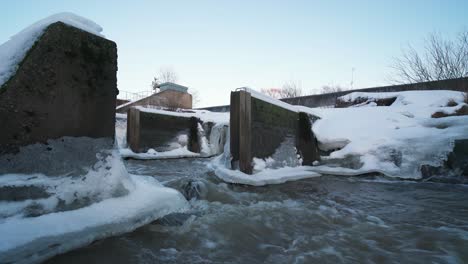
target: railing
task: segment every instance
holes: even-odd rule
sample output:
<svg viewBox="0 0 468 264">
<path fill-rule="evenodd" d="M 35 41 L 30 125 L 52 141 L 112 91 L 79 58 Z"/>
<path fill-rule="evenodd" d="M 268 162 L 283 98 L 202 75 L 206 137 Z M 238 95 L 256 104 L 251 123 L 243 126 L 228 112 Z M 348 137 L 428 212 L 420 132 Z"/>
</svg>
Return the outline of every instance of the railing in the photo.
<svg viewBox="0 0 468 264">
<path fill-rule="evenodd" d="M 119 93 L 117 97 L 119 99 L 132 101 L 136 101 L 149 96 L 153 94 L 154 92 L 155 91 L 151 90 L 136 92 L 131 92 L 119 90 Z"/>
</svg>

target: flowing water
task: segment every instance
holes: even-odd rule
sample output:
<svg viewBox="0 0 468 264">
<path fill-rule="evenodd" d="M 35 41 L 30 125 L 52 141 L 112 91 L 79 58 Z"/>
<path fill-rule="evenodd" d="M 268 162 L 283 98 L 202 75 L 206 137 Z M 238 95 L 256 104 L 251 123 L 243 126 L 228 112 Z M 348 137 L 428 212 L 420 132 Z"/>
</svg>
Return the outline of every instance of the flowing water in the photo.
<svg viewBox="0 0 468 264">
<path fill-rule="evenodd" d="M 191 209 L 188 213 L 171 215 L 127 234 L 102 240 L 80 249 L 52 258 L 48 263 L 357 263 L 468 263 L 468 185 L 396 181 L 372 177 L 345 177 L 327 176 L 263 187 L 242 186 L 223 183 L 205 166 L 206 159 L 186 159 L 181 160 L 149 161 L 126 161 L 127 168 L 132 174 L 152 175 L 165 185 L 178 189 L 190 199 Z"/>
</svg>

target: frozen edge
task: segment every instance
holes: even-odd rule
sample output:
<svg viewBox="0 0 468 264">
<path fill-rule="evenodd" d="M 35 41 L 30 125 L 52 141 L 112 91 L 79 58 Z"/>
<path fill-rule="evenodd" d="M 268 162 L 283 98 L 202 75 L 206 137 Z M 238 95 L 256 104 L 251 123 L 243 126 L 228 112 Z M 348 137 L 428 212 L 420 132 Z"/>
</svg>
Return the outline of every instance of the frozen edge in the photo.
<svg viewBox="0 0 468 264">
<path fill-rule="evenodd" d="M 185 148 L 175 149 L 170 151 L 162 152 L 148 153 L 150 152 L 142 153 L 137 153 L 133 152 L 130 148 L 120 148 L 119 151 L 122 158 L 129 158 L 143 160 L 153 160 L 164 159 L 187 158 L 192 158 L 201 157 L 200 153 L 195 153 L 190 151 Z"/>
<path fill-rule="evenodd" d="M 135 189 L 128 195 L 121 197 L 108 199 L 77 210 L 53 213 L 37 217 L 20 219 L 12 218 L 0 223 L 0 259 L 5 262 L 36 263 L 56 255 L 91 243 L 96 240 L 129 232 L 173 212 L 181 212 L 188 209 L 188 204 L 184 197 L 176 190 L 164 187 L 151 177 L 130 175 L 135 184 Z"/>
<path fill-rule="evenodd" d="M 286 182 L 310 178 L 319 177 L 322 175 L 310 169 L 314 168 L 310 166 L 289 167 L 285 167 L 277 169 L 266 169 L 252 175 L 246 174 L 238 170 L 232 170 L 225 167 L 220 163 L 221 156 L 219 156 L 207 165 L 214 170 L 216 176 L 226 182 L 238 184 L 242 184 L 256 186 L 263 186 L 273 184 L 281 184 Z"/>
</svg>

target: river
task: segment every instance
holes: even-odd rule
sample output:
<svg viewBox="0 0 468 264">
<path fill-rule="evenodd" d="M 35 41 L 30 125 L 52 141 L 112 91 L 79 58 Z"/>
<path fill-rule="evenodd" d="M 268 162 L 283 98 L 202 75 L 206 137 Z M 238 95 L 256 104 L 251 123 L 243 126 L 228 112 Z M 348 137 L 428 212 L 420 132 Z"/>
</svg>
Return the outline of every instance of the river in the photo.
<svg viewBox="0 0 468 264">
<path fill-rule="evenodd" d="M 178 189 L 191 199 L 191 208 L 189 212 L 166 217 L 127 234 L 98 241 L 87 246 L 52 258 L 46 263 L 277 263 L 468 263 L 468 185 L 393 180 L 375 176 L 357 177 L 326 176 L 262 187 L 257 187 L 227 184 L 219 180 L 206 166 L 207 159 L 186 159 L 180 160 L 142 161 L 130 160 L 125 162 L 128 170 L 131 174 L 152 175 L 164 185 Z"/>
</svg>

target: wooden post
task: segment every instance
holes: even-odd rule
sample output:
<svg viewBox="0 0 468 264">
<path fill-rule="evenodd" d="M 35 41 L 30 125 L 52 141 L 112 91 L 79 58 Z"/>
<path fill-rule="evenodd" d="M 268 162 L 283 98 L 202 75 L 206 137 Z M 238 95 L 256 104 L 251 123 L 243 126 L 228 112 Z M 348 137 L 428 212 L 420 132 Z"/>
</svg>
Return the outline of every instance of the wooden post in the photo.
<svg viewBox="0 0 468 264">
<path fill-rule="evenodd" d="M 231 92 L 230 128 L 230 145 L 232 158 L 231 165 L 234 169 L 238 166 L 241 171 L 248 174 L 252 174 L 252 162 L 251 139 L 251 94 L 245 91 L 238 91 L 236 92 Z"/>
</svg>

